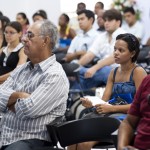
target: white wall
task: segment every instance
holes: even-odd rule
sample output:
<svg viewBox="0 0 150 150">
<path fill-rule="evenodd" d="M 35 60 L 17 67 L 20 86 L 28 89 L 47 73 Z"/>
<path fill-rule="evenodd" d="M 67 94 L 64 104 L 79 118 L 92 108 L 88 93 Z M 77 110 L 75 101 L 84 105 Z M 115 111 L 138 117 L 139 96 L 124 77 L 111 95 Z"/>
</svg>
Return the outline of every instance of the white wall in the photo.
<svg viewBox="0 0 150 150">
<path fill-rule="evenodd" d="M 53 21 L 56 25 L 57 24 L 59 15 L 60 15 L 60 0 L 0 0 L 0 11 L 2 11 L 4 15 L 8 16 L 11 20 L 12 21 L 14 21 L 18 12 L 22 12 L 26 13 L 27 16 L 30 22 L 32 23 L 32 16 L 38 9 L 42 9 L 46 10 L 46 11 L 48 15 L 49 20 Z"/>
</svg>

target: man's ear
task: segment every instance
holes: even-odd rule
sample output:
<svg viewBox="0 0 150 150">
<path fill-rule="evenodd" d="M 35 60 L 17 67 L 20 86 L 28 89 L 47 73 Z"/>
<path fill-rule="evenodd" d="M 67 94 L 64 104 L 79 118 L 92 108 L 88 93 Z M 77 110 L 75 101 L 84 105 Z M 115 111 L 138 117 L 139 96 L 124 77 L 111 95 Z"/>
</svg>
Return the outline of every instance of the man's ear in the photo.
<svg viewBox="0 0 150 150">
<path fill-rule="evenodd" d="M 50 43 L 50 37 L 48 36 L 46 36 L 43 41 L 43 46 L 48 45 L 46 44 Z"/>
</svg>

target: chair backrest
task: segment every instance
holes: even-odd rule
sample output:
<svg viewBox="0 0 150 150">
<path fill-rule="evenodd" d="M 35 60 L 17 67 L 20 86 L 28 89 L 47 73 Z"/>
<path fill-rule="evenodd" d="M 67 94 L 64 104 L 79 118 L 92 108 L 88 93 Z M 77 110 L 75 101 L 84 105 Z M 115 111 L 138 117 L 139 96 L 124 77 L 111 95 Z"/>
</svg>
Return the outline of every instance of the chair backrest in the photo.
<svg viewBox="0 0 150 150">
<path fill-rule="evenodd" d="M 80 119 L 78 120 L 70 121 L 54 127 L 53 129 L 54 129 L 58 140 L 61 146 L 64 147 L 74 144 L 75 144 L 88 141 L 99 141 L 106 138 L 106 139 L 111 136 L 111 132 L 112 133 L 116 130 L 117 130 L 120 124 L 120 121 L 114 118 L 108 117 L 98 117 L 96 118 Z M 51 134 L 50 132 L 49 134 Z"/>
</svg>

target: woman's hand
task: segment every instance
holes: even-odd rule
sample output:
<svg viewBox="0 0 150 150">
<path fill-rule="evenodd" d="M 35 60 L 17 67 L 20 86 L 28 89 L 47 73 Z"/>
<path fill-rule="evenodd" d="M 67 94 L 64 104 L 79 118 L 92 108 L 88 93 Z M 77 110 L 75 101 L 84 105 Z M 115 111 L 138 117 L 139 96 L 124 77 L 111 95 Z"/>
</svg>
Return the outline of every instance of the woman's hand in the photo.
<svg viewBox="0 0 150 150">
<path fill-rule="evenodd" d="M 80 98 L 81 102 L 82 100 L 82 105 L 87 108 L 89 108 L 93 106 L 91 101 L 87 98 Z"/>
<path fill-rule="evenodd" d="M 109 113 L 114 111 L 114 106 L 113 105 L 103 104 L 97 104 L 96 106 L 95 104 L 96 110 L 97 112 L 101 114 L 102 113 Z"/>
</svg>

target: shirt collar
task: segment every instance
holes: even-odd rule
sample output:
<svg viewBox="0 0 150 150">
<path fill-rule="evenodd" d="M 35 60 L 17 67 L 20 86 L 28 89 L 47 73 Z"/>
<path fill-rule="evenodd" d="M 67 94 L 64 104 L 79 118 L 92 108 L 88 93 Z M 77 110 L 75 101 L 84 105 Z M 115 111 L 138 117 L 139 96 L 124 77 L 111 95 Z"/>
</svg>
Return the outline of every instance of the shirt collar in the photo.
<svg viewBox="0 0 150 150">
<path fill-rule="evenodd" d="M 21 44 L 20 42 L 12 51 L 12 52 L 16 52 L 22 48 L 23 46 L 22 42 Z M 4 48 L 3 51 L 6 55 L 7 53 L 8 46 Z"/>
<path fill-rule="evenodd" d="M 34 67 L 31 62 L 30 60 L 27 64 L 27 67 L 29 67 L 31 71 L 33 68 L 40 68 L 42 71 L 43 72 L 46 70 L 52 65 L 56 62 L 56 57 L 54 54 L 45 60 L 39 63 L 34 65 Z"/>
<path fill-rule="evenodd" d="M 93 35 L 93 31 L 94 33 L 95 31 L 92 27 L 89 31 L 84 34 L 83 32 L 84 37 L 85 36 L 89 36 L 89 37 Z"/>
</svg>

